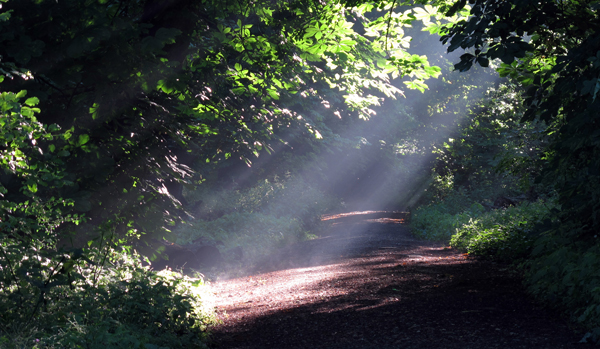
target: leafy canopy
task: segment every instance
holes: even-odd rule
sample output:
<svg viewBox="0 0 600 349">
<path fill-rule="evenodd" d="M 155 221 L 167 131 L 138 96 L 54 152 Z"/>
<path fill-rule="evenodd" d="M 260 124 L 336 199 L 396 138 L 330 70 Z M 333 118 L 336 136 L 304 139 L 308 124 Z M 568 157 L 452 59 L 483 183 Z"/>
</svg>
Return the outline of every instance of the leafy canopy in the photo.
<svg viewBox="0 0 600 349">
<path fill-rule="evenodd" d="M 403 94 L 390 80 L 404 75 L 407 87 L 424 90 L 424 80 L 439 73 L 439 68 L 429 66 L 426 58 L 407 53 L 410 37 L 403 38 L 403 28 L 424 15 L 420 13 L 392 11 L 392 4 L 382 5 L 364 4 L 351 8 L 342 3 L 310 1 L 276 2 L 157 0 L 39 1 L 5 1 L 0 24 L 0 72 L 9 78 L 2 83 L 3 89 L 19 96 L 26 93 L 31 97 L 20 110 L 22 117 L 35 119 L 48 133 L 27 149 L 6 142 L 5 151 L 19 155 L 22 168 L 29 167 L 29 174 L 21 173 L 7 163 L 1 168 L 5 175 L 1 181 L 7 203 L 24 204 L 33 194 L 42 206 L 52 198 L 70 203 L 64 214 L 85 214 L 92 227 L 108 221 L 121 226 L 120 234 L 136 236 L 143 231 L 163 235 L 169 231 L 156 228 L 174 223 L 186 202 L 181 187 L 196 185 L 203 174 L 196 172 L 201 166 L 234 157 L 243 159 L 249 164 L 263 152 L 270 152 L 284 142 L 291 131 L 306 140 L 334 133 L 328 120 L 343 118 L 367 118 L 373 113 L 371 106 Z M 42 179 L 42 162 L 58 179 L 53 182 Z M 31 137 L 23 133 L 10 138 L 22 142 Z M 19 232 L 14 225 L 4 231 Z M 384 16 L 368 14 L 383 10 Z"/>
</svg>

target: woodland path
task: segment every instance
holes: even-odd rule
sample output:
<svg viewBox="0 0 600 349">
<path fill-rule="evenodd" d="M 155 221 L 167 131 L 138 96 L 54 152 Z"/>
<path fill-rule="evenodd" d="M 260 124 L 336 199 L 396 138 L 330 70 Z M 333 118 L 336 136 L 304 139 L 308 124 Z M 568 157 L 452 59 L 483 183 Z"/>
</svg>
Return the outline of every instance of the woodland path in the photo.
<svg viewBox="0 0 600 349">
<path fill-rule="evenodd" d="M 456 251 L 435 243 L 415 239 L 404 224 L 401 214 L 373 211 L 327 217 L 333 224 L 321 238 L 305 242 L 276 252 L 262 263 L 261 268 L 249 276 L 215 282 L 210 285 L 216 297 L 215 306 L 222 323 L 212 329 L 212 347 L 217 348 L 502 348 L 588 348 L 587 344 L 579 344 L 582 334 L 569 328 L 568 322 L 533 302 L 525 293 L 519 279 L 508 266 L 470 259 Z"/>
</svg>

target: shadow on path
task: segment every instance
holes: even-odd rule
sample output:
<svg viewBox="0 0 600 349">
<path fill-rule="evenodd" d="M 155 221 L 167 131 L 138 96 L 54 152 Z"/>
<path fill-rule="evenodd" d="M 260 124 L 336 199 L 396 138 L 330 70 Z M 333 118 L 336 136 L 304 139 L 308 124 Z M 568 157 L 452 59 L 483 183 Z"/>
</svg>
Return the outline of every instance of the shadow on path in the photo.
<svg viewBox="0 0 600 349">
<path fill-rule="evenodd" d="M 262 273 L 247 277 L 217 282 L 212 285 L 216 298 L 216 308 L 223 323 L 213 329 L 213 347 L 218 348 L 582 348 L 586 345 L 576 344 L 580 337 L 570 330 L 565 322 L 552 313 L 534 304 L 526 295 L 519 279 L 506 265 L 470 260 L 463 255 L 440 244 L 416 240 L 402 223 L 404 218 L 399 214 L 378 212 L 337 216 L 331 219 L 334 224 L 319 238 L 275 253 Z"/>
</svg>

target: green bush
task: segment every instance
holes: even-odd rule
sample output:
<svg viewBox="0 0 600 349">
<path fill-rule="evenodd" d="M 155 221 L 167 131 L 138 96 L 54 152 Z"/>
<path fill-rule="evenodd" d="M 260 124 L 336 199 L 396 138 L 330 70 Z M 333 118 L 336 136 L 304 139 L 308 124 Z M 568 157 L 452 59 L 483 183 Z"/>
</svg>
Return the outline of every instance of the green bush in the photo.
<svg viewBox="0 0 600 349">
<path fill-rule="evenodd" d="M 525 257 L 530 253 L 535 237 L 535 226 L 549 217 L 550 210 L 553 206 L 543 201 L 533 203 L 525 202 L 515 207 L 509 207 L 505 209 L 497 209 L 471 216 L 468 222 L 456 227 L 456 231 L 450 240 L 450 245 L 466 253 L 498 260 L 511 261 Z"/>
<path fill-rule="evenodd" d="M 0 245 L 0 343 L 3 348 L 21 348 L 25 347 L 50 348 L 162 348 L 180 347 L 204 348 L 205 332 L 208 325 L 215 321 L 201 298 L 203 280 L 187 278 L 175 273 L 165 271 L 158 274 L 140 267 L 139 256 L 112 248 L 85 250 L 76 250 L 60 253 L 34 248 L 25 249 L 19 244 L 4 238 Z"/>
<path fill-rule="evenodd" d="M 420 207 L 411 213 L 411 228 L 414 234 L 421 238 L 429 240 L 447 242 L 456 232 L 458 228 L 468 223 L 472 217 L 481 215 L 485 210 L 483 206 L 477 203 L 473 203 L 465 207 L 465 202 L 470 202 L 466 200 L 461 201 L 458 195 L 455 195 L 449 200 L 438 203 Z"/>
<path fill-rule="evenodd" d="M 574 320 L 580 323 L 590 330 L 589 336 L 592 341 L 600 342 L 600 273 L 600 247 L 597 234 L 586 240 L 573 241 L 572 236 L 576 235 L 577 228 L 563 223 L 557 229 L 547 231 L 535 242 L 531 259 L 524 263 L 526 274 L 526 284 L 530 292 L 542 302 L 563 309 L 573 316 Z"/>
<path fill-rule="evenodd" d="M 530 251 L 535 237 L 535 226 L 549 217 L 550 210 L 556 205 L 551 201 L 547 202 L 541 200 L 534 203 L 524 202 L 518 206 L 502 209 L 486 210 L 481 204 L 473 203 L 467 208 L 457 212 L 457 208 L 464 207 L 467 200 L 460 202 L 460 193 L 450 196 L 451 200 L 418 208 L 411 216 L 411 228 L 416 236 L 430 240 L 449 242 L 451 246 L 470 254 L 498 260 L 510 261 L 526 257 Z"/>
</svg>

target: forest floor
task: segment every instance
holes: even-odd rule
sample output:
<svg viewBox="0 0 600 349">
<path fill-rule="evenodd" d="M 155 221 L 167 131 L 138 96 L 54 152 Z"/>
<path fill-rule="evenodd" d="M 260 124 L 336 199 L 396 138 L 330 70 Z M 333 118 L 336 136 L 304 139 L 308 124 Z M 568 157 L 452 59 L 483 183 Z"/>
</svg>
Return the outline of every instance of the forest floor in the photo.
<svg viewBox="0 0 600 349">
<path fill-rule="evenodd" d="M 588 348 L 586 344 L 578 344 L 584 333 L 570 327 L 567 320 L 533 301 L 525 292 L 518 274 L 510 266 L 472 259 L 441 244 L 415 239 L 404 224 L 402 214 L 371 211 L 325 217 L 332 225 L 318 238 L 276 251 L 246 276 L 210 283 L 211 290 L 215 295 L 215 308 L 222 323 L 212 328 L 211 348 L 494 348 Z"/>
</svg>

